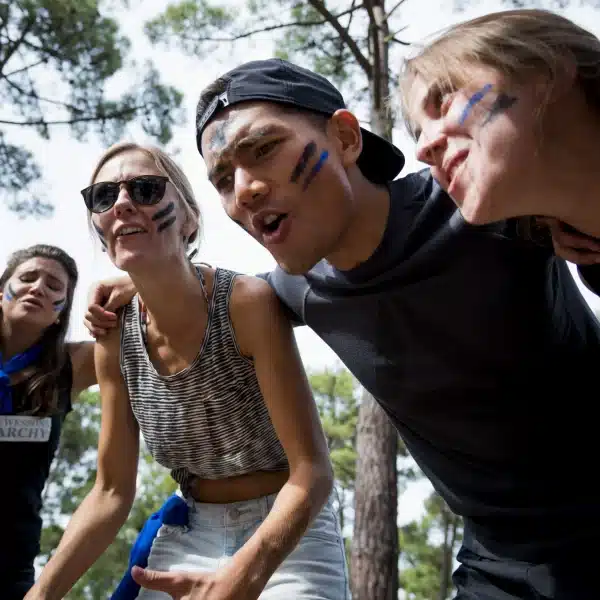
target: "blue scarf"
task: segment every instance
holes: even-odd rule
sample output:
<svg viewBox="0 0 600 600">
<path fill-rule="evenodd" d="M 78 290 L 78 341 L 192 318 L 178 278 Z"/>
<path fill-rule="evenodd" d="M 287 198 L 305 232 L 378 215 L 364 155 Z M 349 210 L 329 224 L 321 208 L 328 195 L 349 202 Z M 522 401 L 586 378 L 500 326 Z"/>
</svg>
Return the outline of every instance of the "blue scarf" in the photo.
<svg viewBox="0 0 600 600">
<path fill-rule="evenodd" d="M 21 371 L 36 362 L 41 353 L 42 347 L 39 345 L 34 345 L 23 352 L 16 355 L 4 363 L 0 352 L 0 414 L 12 414 L 13 410 L 12 394 L 10 378 L 11 374 Z"/>
<path fill-rule="evenodd" d="M 111 596 L 111 600 L 132 600 L 138 597 L 140 587 L 133 579 L 131 575 L 131 568 L 135 566 L 146 568 L 148 564 L 148 559 L 153 542 L 162 524 L 177 526 L 188 526 L 188 511 L 189 507 L 184 499 L 174 493 L 166 501 L 160 509 L 149 517 L 139 534 L 131 550 L 128 568 L 116 590 Z"/>
</svg>

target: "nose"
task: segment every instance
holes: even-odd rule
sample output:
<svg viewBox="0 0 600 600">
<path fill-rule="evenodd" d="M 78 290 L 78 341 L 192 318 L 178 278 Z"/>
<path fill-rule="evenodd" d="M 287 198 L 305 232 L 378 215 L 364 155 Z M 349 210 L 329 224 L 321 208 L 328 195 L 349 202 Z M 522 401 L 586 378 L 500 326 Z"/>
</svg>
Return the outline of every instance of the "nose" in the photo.
<svg viewBox="0 0 600 600">
<path fill-rule="evenodd" d="M 43 279 L 39 276 L 30 286 L 29 291 L 32 295 L 37 296 L 43 296 L 44 292 L 44 284 L 45 286 Z"/>
<path fill-rule="evenodd" d="M 237 169 L 235 175 L 235 183 L 234 187 L 235 199 L 235 205 L 238 210 L 244 210 L 255 211 L 266 198 L 269 192 L 269 186 L 262 180 L 253 176 L 251 173 L 244 169 Z"/>
<path fill-rule="evenodd" d="M 416 155 L 418 160 L 432 166 L 441 166 L 442 157 L 447 145 L 447 136 L 441 128 L 436 128 L 435 130 L 425 131 L 422 132 L 417 145 Z"/>
<path fill-rule="evenodd" d="M 134 210 L 133 203 L 130 196 L 126 186 L 123 184 L 121 184 L 118 196 L 116 201 L 113 207 L 114 213 L 117 217 L 127 212 L 131 212 Z"/>
</svg>

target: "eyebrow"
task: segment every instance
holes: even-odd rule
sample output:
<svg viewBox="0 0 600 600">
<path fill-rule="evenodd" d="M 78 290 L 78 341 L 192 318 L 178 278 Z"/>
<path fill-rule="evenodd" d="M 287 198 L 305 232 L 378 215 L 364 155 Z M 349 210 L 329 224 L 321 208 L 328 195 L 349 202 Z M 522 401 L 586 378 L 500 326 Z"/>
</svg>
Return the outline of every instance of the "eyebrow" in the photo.
<svg viewBox="0 0 600 600">
<path fill-rule="evenodd" d="M 442 89 L 438 83 L 431 83 L 428 87 L 426 92 L 421 100 L 418 107 L 426 113 L 428 107 L 432 100 L 434 95 L 442 92 Z M 408 124 L 410 133 L 411 133 L 416 141 L 421 134 L 421 130 L 411 119 Z"/>
<path fill-rule="evenodd" d="M 41 272 L 46 275 L 47 275 L 50 280 L 63 286 L 65 285 L 62 280 L 51 273 L 50 272 L 34 268 L 20 272 L 20 276 L 25 275 L 37 275 Z"/>
<path fill-rule="evenodd" d="M 252 147 L 264 138 L 277 133 L 281 133 L 282 129 L 280 125 L 269 124 L 248 133 L 248 129 L 251 125 L 243 129 L 217 154 L 218 158 L 215 164 L 210 170 L 208 174 L 209 180 L 213 183 L 222 173 L 228 169 L 231 161 L 230 156 Z"/>
</svg>

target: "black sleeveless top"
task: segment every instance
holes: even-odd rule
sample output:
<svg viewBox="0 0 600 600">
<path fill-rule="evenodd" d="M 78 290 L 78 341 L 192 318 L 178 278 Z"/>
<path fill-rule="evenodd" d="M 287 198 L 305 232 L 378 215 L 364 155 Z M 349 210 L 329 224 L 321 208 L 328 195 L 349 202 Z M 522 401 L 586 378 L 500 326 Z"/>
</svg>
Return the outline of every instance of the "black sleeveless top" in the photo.
<svg viewBox="0 0 600 600">
<path fill-rule="evenodd" d="M 58 412 L 49 417 L 35 417 L 19 413 L 23 404 L 20 397 L 24 390 L 24 381 L 12 387 L 14 403 L 17 408 L 14 415 L 0 415 L 0 479 L 2 486 L 0 497 L 0 513 L 3 517 L 2 534 L 0 541 L 0 571 L 24 568 L 32 564 L 39 551 L 42 522 L 40 515 L 42 504 L 42 493 L 59 443 L 62 425 L 65 417 L 71 409 L 72 367 L 69 356 L 59 376 Z"/>
</svg>

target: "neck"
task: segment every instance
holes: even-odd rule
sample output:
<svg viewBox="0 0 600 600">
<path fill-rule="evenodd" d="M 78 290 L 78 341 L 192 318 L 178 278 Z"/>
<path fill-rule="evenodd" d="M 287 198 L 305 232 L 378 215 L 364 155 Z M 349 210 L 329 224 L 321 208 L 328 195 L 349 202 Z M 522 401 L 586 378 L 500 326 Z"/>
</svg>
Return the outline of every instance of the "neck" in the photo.
<svg viewBox="0 0 600 600">
<path fill-rule="evenodd" d="M 354 201 L 354 212 L 344 233 L 336 247 L 336 250 L 326 257 L 327 261 L 339 270 L 349 270 L 356 267 L 370 258 L 380 244 L 386 228 L 390 206 L 390 193 L 386 186 L 374 184 L 365 178 L 357 167 L 355 172 L 349 175 Z"/>
<path fill-rule="evenodd" d="M 552 158 L 556 168 L 546 169 L 545 184 L 541 194 L 537 194 L 537 214 L 554 217 L 572 226 L 583 233 L 595 237 L 600 237 L 600 154 L 598 150 L 598 139 L 600 139 L 600 116 L 588 106 L 583 98 L 575 98 L 569 111 L 562 111 L 563 119 L 552 119 L 560 129 L 555 135 L 553 131 L 547 133 L 548 138 L 561 139 L 560 147 Z M 565 113 L 572 115 L 568 120 L 564 118 Z"/>
<path fill-rule="evenodd" d="M 14 356 L 25 351 L 34 345 L 40 340 L 41 336 L 39 329 L 24 324 L 14 323 L 2 318 L 0 340 L 0 347 L 3 361 L 7 361 Z"/>
<path fill-rule="evenodd" d="M 189 328 L 189 322 L 190 306 L 202 307 L 205 303 L 201 286 L 194 266 L 184 257 L 162 265 L 158 269 L 155 265 L 146 272 L 129 273 L 134 284 L 155 328 L 165 335 L 177 334 Z"/>
</svg>

